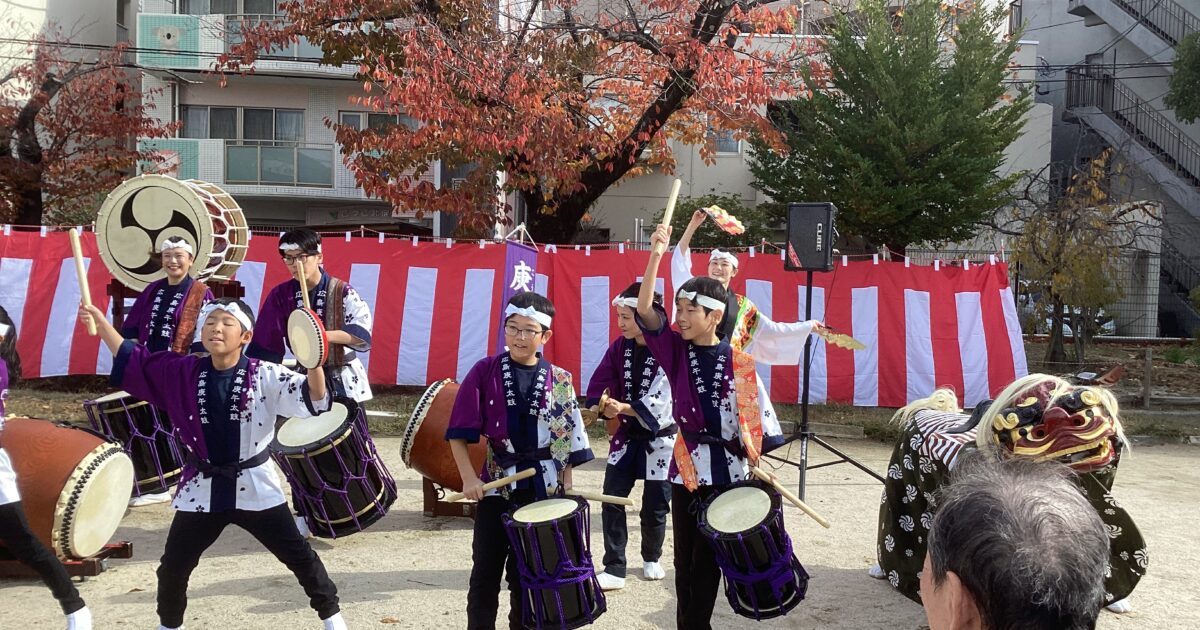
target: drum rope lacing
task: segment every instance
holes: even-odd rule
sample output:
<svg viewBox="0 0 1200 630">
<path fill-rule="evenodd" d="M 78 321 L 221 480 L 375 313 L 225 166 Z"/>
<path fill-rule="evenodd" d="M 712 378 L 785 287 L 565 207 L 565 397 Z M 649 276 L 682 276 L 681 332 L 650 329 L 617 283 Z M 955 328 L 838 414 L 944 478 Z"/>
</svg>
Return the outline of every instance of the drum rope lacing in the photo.
<svg viewBox="0 0 1200 630">
<path fill-rule="evenodd" d="M 289 456 L 272 453 L 273 457 L 292 487 L 293 495 L 311 530 L 327 532 L 333 537 L 337 537 L 333 520 L 320 497 L 332 495 L 341 501 L 357 531 L 365 529 L 359 519 L 360 509 L 355 507 L 350 497 L 351 488 L 372 489 L 367 494 L 372 497 L 369 505 L 385 513 L 391 504 L 386 504 L 387 498 L 396 496 L 396 483 L 383 464 L 372 441 L 368 439 L 361 442 L 350 440 L 360 460 L 348 463 L 340 450 L 334 447 L 333 453 L 341 473 L 339 486 L 332 485 L 321 472 L 321 468 L 305 454 L 302 466 L 307 469 L 306 479 L 308 483 L 319 479 L 319 486 L 311 489 L 299 476 L 289 463 Z M 369 437 L 365 416 L 361 407 L 357 407 L 356 417 L 352 424 L 358 425 L 363 435 Z M 381 491 L 377 493 L 373 490 L 377 486 L 381 486 Z"/>
<path fill-rule="evenodd" d="M 532 623 L 537 630 L 543 629 L 543 621 L 535 612 L 545 608 L 545 591 L 552 593 L 559 620 L 565 620 L 565 615 L 560 588 L 574 586 L 578 591 L 589 624 L 607 609 L 605 600 L 596 578 L 590 548 L 590 513 L 586 502 L 578 516 L 573 514 L 566 517 L 569 521 L 566 525 L 572 529 L 582 548 L 577 552 L 581 562 L 576 564 L 567 548 L 561 521 L 548 524 L 554 532 L 554 543 L 558 553 L 559 561 L 556 569 L 551 573 L 543 571 L 542 552 L 537 540 L 536 528 L 548 523 L 525 523 L 514 521 L 508 513 L 503 520 L 512 551 L 516 555 L 520 586 L 527 594 L 522 600 L 522 619 L 527 628 Z M 525 529 L 537 568 L 526 567 L 523 555 L 517 552 L 524 548 L 518 532 Z M 591 581 L 593 598 L 582 585 Z M 596 606 L 589 605 L 590 599 L 596 599 Z M 530 598 L 535 602 L 531 611 Z"/>
<path fill-rule="evenodd" d="M 121 445 L 122 451 L 136 462 L 135 444 L 145 445 L 157 474 L 158 483 L 167 489 L 175 483 L 170 472 L 164 470 L 164 463 L 177 466 L 183 461 L 183 454 L 180 449 L 173 431 L 165 429 L 157 408 L 147 403 L 143 403 L 153 418 L 153 430 L 148 434 L 144 433 L 139 423 L 133 420 L 134 415 L 128 403 L 132 399 L 127 398 L 118 400 L 121 414 L 126 418 L 130 434 L 127 444 L 112 427 L 108 412 L 117 410 L 113 408 L 105 409 L 95 401 L 85 401 L 85 410 L 93 429 L 101 434 L 109 441 Z M 158 444 L 165 444 L 174 458 L 173 462 L 164 462 L 160 456 Z M 143 495 L 143 486 L 148 480 L 135 478 L 133 493 L 137 496 Z"/>
</svg>

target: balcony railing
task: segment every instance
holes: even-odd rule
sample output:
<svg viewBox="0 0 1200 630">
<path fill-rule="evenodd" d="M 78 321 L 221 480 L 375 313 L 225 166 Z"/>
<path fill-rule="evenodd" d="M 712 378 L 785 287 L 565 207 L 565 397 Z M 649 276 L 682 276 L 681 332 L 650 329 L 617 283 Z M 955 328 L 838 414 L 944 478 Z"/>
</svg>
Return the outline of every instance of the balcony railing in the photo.
<svg viewBox="0 0 1200 630">
<path fill-rule="evenodd" d="M 267 14 L 230 14 L 225 16 L 225 52 L 229 52 L 234 45 L 242 43 L 242 29 L 245 24 L 256 25 L 263 22 L 273 22 L 282 20 L 282 16 Z M 321 60 L 324 56 L 321 48 L 312 44 L 305 38 L 301 37 L 298 42 L 294 43 L 283 49 L 276 49 L 264 54 L 269 59 L 287 58 L 313 62 Z"/>
<path fill-rule="evenodd" d="M 225 148 L 225 182 L 229 184 L 276 186 L 332 187 L 335 153 L 333 145 L 277 142 L 227 141 Z"/>
<path fill-rule="evenodd" d="M 1106 114 L 1145 147 L 1157 156 L 1162 163 L 1193 186 L 1200 186 L 1200 144 L 1184 133 L 1150 104 L 1143 100 L 1130 88 L 1100 66 L 1077 65 L 1067 69 L 1067 108 L 1084 107 L 1096 107 Z"/>
<path fill-rule="evenodd" d="M 1187 34 L 1200 31 L 1200 18 L 1186 9 L 1175 0 L 1069 0 L 1069 12 L 1089 1 L 1108 1 L 1122 9 L 1148 29 L 1154 32 L 1167 43 L 1177 46 Z"/>
</svg>

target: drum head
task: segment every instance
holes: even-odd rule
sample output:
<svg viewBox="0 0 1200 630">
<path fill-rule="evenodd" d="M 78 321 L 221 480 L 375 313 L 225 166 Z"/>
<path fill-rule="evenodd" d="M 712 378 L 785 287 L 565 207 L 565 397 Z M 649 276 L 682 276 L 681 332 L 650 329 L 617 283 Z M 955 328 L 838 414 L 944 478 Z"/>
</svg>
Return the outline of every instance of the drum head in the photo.
<svg viewBox="0 0 1200 630">
<path fill-rule="evenodd" d="M 196 277 L 205 270 L 213 253 L 213 233 L 212 220 L 205 202 L 193 184 L 162 175 L 142 175 L 123 182 L 108 195 L 98 212 L 95 229 L 101 258 L 116 279 L 132 289 L 140 291 L 153 281 L 165 276 L 160 264 L 151 258 L 152 251 L 167 237 L 183 238 L 194 248 L 195 258 L 190 274 Z"/>
<path fill-rule="evenodd" d="M 343 403 L 334 402 L 330 410 L 313 417 L 305 418 L 292 418 L 286 421 L 279 429 L 277 435 L 277 441 L 280 446 L 287 449 L 297 448 L 319 443 L 328 437 L 336 433 L 340 434 L 340 430 L 345 424 L 350 411 Z"/>
<path fill-rule="evenodd" d="M 419 398 L 414 408 L 404 432 L 401 443 L 401 457 L 405 465 L 411 467 L 411 454 L 415 438 L 431 408 L 433 402 L 445 386 L 453 381 L 449 379 L 443 379 L 430 386 Z"/>
<path fill-rule="evenodd" d="M 306 369 L 312 369 L 324 364 L 328 351 L 327 339 L 321 322 L 312 311 L 304 309 L 296 309 L 289 316 L 287 324 L 287 334 L 289 345 L 299 364 Z"/>
<path fill-rule="evenodd" d="M 771 508 L 771 497 L 767 492 L 752 486 L 740 486 L 722 492 L 707 506 L 706 519 L 710 527 L 720 533 L 733 534 L 747 531 L 761 524 L 767 517 Z"/>
<path fill-rule="evenodd" d="M 115 533 L 125 512 L 133 488 L 134 468 L 131 459 L 114 444 L 105 443 L 84 457 L 68 480 L 59 498 L 55 519 L 56 547 L 67 556 L 82 558 L 98 553 Z"/>
<path fill-rule="evenodd" d="M 559 520 L 571 514 L 580 508 L 580 503 L 574 499 L 554 498 L 535 502 L 516 510 L 512 515 L 512 520 L 517 522 L 534 524 L 551 522 Z"/>
</svg>

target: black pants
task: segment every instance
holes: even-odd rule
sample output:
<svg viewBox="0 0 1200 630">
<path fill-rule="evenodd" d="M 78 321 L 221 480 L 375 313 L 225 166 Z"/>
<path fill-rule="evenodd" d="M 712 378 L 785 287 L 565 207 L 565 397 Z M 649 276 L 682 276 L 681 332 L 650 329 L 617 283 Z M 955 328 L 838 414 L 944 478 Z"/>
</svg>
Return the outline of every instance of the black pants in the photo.
<svg viewBox="0 0 1200 630">
<path fill-rule="evenodd" d="M 716 561 L 712 546 L 699 530 L 697 521 L 700 502 L 719 492 L 722 488 L 710 486 L 701 486 L 694 492 L 690 492 L 682 485 L 672 484 L 672 521 L 674 536 L 675 583 L 677 594 L 677 627 L 681 630 L 708 630 L 720 584 L 721 573 Z"/>
<path fill-rule="evenodd" d="M 85 607 L 85 603 L 70 578 L 65 568 L 52 551 L 36 538 L 30 529 L 22 507 L 22 503 L 18 501 L 0 506 L 0 540 L 12 556 L 36 571 L 58 601 L 64 613 L 68 615 Z"/>
<path fill-rule="evenodd" d="M 499 605 L 500 582 L 503 573 L 508 586 L 510 603 L 509 628 L 513 630 L 523 628 L 521 621 L 521 609 L 523 597 L 515 555 L 510 552 L 510 543 L 501 518 L 504 513 L 532 502 L 535 495 L 529 490 L 520 490 L 512 493 L 509 499 L 499 496 L 484 497 L 477 505 L 472 545 L 472 570 L 470 575 L 467 602 L 468 630 L 490 630 L 495 628 Z"/>
<path fill-rule="evenodd" d="M 643 495 L 640 519 L 642 536 L 641 555 L 644 562 L 656 562 L 660 560 L 666 532 L 666 518 L 670 508 L 671 491 L 669 482 L 662 480 L 655 481 L 647 480 L 643 484 Z M 628 532 L 625 506 L 603 503 L 601 508 L 604 539 L 604 572 L 617 577 L 625 577 L 627 572 L 626 551 Z M 603 486 L 603 494 L 625 497 L 630 495 L 637 479 L 638 467 L 629 465 L 623 469 L 610 464 L 606 468 Z"/>
<path fill-rule="evenodd" d="M 319 557 L 298 531 L 292 516 L 286 505 L 280 505 L 260 511 L 233 510 L 213 513 L 176 512 L 168 534 L 164 552 L 158 571 L 158 613 L 162 626 L 176 628 L 182 625 L 187 604 L 187 589 L 190 576 L 201 556 L 217 539 L 227 526 L 233 524 L 247 531 L 292 571 L 310 599 L 310 605 L 322 619 L 327 619 L 340 611 L 336 589 Z"/>
</svg>

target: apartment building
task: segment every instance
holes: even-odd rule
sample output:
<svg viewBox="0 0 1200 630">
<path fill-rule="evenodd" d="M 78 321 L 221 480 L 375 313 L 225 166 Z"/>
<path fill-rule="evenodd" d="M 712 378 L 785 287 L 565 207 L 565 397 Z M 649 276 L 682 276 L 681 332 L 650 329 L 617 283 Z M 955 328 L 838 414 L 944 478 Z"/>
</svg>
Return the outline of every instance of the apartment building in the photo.
<svg viewBox="0 0 1200 630">
<path fill-rule="evenodd" d="M 1200 317 L 1187 298 L 1188 292 L 1200 285 L 1200 125 L 1182 123 L 1164 103 L 1176 45 L 1187 35 L 1200 30 L 1200 2 L 1189 0 L 1017 0 L 1011 3 L 1014 25 L 1024 24 L 1024 37 L 1038 40 L 1037 101 L 1053 107 L 1052 158 L 1055 164 L 1069 166 L 1085 163 L 1103 150 L 1111 148 L 1118 185 L 1135 199 L 1161 203 L 1163 217 L 1161 253 L 1149 245 L 1130 254 L 1145 261 L 1145 267 L 1132 271 L 1137 285 L 1154 290 L 1158 319 L 1136 327 L 1143 334 L 1153 336 L 1155 323 L 1163 336 L 1189 336 L 1200 327 Z"/>
<path fill-rule="evenodd" d="M 449 218 L 432 213 L 419 219 L 413 214 L 394 214 L 391 206 L 365 194 L 357 186 L 328 121 L 361 128 L 414 123 L 392 115 L 376 113 L 350 103 L 350 96 L 361 93 L 361 84 L 353 80 L 353 68 L 320 65 L 321 51 L 304 40 L 257 62 L 252 76 L 228 75 L 222 88 L 219 78 L 207 73 L 218 56 L 237 44 L 242 23 L 279 19 L 276 0 L 144 0 L 136 22 L 137 64 L 144 69 L 143 87 L 155 104 L 154 115 L 183 124 L 176 138 L 144 142 L 169 156 L 169 171 L 178 177 L 201 179 L 221 186 L 237 200 L 251 225 L 278 228 L 301 225 L 330 229 L 367 227 L 401 233 L 441 235 Z M 437 187 L 454 177 L 437 167 L 422 178 Z"/>
</svg>

